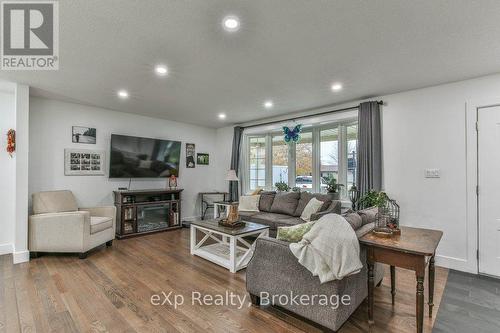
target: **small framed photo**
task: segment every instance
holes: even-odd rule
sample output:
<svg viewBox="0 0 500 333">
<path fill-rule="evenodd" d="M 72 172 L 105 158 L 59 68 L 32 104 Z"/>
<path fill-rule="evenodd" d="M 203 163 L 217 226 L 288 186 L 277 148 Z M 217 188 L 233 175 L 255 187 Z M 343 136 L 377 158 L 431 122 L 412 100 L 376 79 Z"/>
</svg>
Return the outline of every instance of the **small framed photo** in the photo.
<svg viewBox="0 0 500 333">
<path fill-rule="evenodd" d="M 72 142 L 74 143 L 91 144 L 96 144 L 96 130 L 97 129 L 93 128 L 78 126 L 73 126 L 72 129 Z"/>
<path fill-rule="evenodd" d="M 105 150 L 94 150 L 72 149 L 65 149 L 65 176 L 84 176 L 101 175 L 105 175 L 104 169 L 105 157 Z"/>
<path fill-rule="evenodd" d="M 209 165 L 209 154 L 205 153 L 198 153 L 197 156 L 197 164 L 200 165 Z"/>
<path fill-rule="evenodd" d="M 186 168 L 195 168 L 195 144 L 191 143 L 186 143 Z"/>
</svg>

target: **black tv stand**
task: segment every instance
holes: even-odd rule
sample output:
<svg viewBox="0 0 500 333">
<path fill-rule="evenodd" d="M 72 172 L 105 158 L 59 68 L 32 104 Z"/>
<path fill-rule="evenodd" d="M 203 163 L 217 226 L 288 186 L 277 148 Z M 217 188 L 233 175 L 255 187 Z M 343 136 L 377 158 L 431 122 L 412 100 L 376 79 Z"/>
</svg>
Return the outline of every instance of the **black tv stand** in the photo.
<svg viewBox="0 0 500 333">
<path fill-rule="evenodd" d="M 116 237 L 119 239 L 181 228 L 181 193 L 184 189 L 151 189 L 149 190 L 124 190 L 114 191 L 115 204 L 117 212 Z"/>
</svg>

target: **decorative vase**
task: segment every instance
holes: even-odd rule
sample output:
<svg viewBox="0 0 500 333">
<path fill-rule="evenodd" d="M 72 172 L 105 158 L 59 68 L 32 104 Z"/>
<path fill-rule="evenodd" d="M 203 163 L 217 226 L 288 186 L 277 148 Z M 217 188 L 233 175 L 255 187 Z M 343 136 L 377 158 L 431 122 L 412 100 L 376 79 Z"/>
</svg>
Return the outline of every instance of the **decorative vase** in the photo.
<svg viewBox="0 0 500 333">
<path fill-rule="evenodd" d="M 329 197 L 330 195 L 331 200 L 339 200 L 340 198 L 340 193 L 338 192 L 328 192 Z"/>
<path fill-rule="evenodd" d="M 229 224 L 233 224 L 238 222 L 239 220 L 238 208 L 236 205 L 232 205 L 228 207 L 227 223 Z"/>
</svg>

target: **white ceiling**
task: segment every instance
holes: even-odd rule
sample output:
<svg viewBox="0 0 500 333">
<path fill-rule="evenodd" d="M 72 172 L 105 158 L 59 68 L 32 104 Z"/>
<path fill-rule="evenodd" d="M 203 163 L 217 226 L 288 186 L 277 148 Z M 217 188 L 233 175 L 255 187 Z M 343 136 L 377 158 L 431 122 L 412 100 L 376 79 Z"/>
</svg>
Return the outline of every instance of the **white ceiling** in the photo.
<svg viewBox="0 0 500 333">
<path fill-rule="evenodd" d="M 214 127 L 278 115 L 311 108 L 500 72 L 500 1 L 442 0 L 373 0 L 367 1 L 345 0 L 244 0 L 146 0 L 60 0 L 60 71 L 0 71 L 0 78 L 30 84 L 33 95 L 63 99 L 106 108 Z M 229 34 L 221 28 L 222 18 L 230 13 L 241 18 L 240 32 Z M 159 78 L 152 73 L 156 63 L 166 63 L 171 71 L 169 77 Z M 131 97 L 124 101 L 116 98 L 116 91 L 121 88 L 129 90 Z M 334 94 L 329 87 L 336 81 L 343 82 L 344 90 Z M 275 105 L 274 110 L 264 110 L 262 102 L 271 98 Z M 224 123 L 216 117 L 221 111 L 228 114 Z"/>
</svg>

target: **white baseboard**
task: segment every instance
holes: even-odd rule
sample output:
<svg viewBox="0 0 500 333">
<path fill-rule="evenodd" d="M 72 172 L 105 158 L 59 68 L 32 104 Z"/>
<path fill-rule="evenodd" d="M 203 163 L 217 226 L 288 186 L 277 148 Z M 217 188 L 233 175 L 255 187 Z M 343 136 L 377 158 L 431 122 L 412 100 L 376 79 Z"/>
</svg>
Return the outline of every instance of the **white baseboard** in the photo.
<svg viewBox="0 0 500 333">
<path fill-rule="evenodd" d="M 11 254 L 13 252 L 13 248 L 12 244 L 0 244 L 0 255 Z"/>
<path fill-rule="evenodd" d="M 461 258 L 452 257 L 440 255 L 436 255 L 435 260 L 436 265 L 450 269 L 466 272 L 474 274 L 477 274 L 478 272 L 474 270 L 474 268 L 468 260 Z"/>
<path fill-rule="evenodd" d="M 14 252 L 13 255 L 13 263 L 16 264 L 26 262 L 30 261 L 29 260 L 29 251 L 20 251 L 18 252 Z"/>
</svg>

